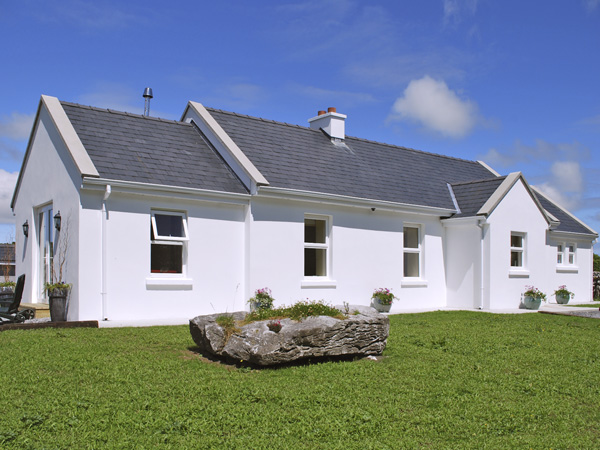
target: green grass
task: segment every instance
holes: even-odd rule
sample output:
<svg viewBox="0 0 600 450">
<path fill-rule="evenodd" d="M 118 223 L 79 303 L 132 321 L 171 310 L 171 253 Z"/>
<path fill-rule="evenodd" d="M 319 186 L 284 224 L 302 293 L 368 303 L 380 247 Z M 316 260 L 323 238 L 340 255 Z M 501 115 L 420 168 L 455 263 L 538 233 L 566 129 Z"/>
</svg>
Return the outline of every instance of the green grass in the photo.
<svg viewBox="0 0 600 450">
<path fill-rule="evenodd" d="M 188 327 L 100 329 L 47 329 L 0 332 L 0 372 L 3 388 L 0 392 L 0 448 L 13 449 L 171 448 L 176 449 L 449 449 L 482 448 L 600 448 L 600 320 L 541 314 L 498 315 L 470 312 L 437 312 L 433 313 L 391 316 L 390 338 L 383 359 L 333 362 L 265 370 L 240 369 L 210 362 L 194 353 Z"/>
</svg>

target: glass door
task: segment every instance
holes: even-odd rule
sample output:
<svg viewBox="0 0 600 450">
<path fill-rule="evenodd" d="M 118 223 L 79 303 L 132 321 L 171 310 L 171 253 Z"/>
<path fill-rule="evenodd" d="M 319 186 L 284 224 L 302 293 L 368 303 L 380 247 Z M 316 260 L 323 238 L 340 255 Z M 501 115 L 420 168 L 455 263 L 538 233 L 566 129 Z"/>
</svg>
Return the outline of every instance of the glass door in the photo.
<svg viewBox="0 0 600 450">
<path fill-rule="evenodd" d="M 53 276 L 54 240 L 53 213 L 52 205 L 48 205 L 40 210 L 38 215 L 39 237 L 39 275 L 38 298 L 44 302 L 48 302 L 47 294 L 44 288 L 45 283 L 53 283 Z"/>
</svg>

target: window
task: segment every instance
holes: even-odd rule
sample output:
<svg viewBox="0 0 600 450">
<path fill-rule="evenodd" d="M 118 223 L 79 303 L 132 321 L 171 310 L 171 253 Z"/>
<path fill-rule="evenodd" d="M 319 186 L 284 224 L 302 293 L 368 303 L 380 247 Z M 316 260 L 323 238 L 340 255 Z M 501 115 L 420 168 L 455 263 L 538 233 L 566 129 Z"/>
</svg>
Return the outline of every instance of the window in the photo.
<svg viewBox="0 0 600 450">
<path fill-rule="evenodd" d="M 326 218 L 311 216 L 306 216 L 304 222 L 304 277 L 328 277 L 328 272 L 329 231 L 328 219 Z"/>
<path fill-rule="evenodd" d="M 510 263 L 511 267 L 517 268 L 521 268 L 525 267 L 525 233 L 520 233 L 512 232 L 510 238 Z"/>
<path fill-rule="evenodd" d="M 186 246 L 188 238 L 187 227 L 187 222 L 184 213 L 156 211 L 151 214 L 151 273 L 156 274 L 183 274 L 186 263 Z"/>
<path fill-rule="evenodd" d="M 566 266 L 574 266 L 576 263 L 576 243 L 561 243 L 557 245 L 557 265 Z"/>
<path fill-rule="evenodd" d="M 404 226 L 403 231 L 403 253 L 404 275 L 405 278 L 417 278 L 421 277 L 421 234 L 419 226 Z"/>
</svg>

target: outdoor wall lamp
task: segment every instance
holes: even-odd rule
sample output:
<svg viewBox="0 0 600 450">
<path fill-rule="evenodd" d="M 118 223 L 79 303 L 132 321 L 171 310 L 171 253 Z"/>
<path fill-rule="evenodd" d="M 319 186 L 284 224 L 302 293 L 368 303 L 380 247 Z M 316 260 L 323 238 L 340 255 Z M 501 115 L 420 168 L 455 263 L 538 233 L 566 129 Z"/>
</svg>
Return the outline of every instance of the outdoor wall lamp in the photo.
<svg viewBox="0 0 600 450">
<path fill-rule="evenodd" d="M 56 215 L 54 217 L 54 225 L 56 229 L 56 230 L 60 231 L 61 227 L 61 218 L 60 211 L 58 211 Z"/>
<path fill-rule="evenodd" d="M 28 237 L 29 230 L 29 226 L 28 221 L 27 219 L 23 224 L 22 226 L 23 232 L 26 238 L 27 237 Z"/>
</svg>

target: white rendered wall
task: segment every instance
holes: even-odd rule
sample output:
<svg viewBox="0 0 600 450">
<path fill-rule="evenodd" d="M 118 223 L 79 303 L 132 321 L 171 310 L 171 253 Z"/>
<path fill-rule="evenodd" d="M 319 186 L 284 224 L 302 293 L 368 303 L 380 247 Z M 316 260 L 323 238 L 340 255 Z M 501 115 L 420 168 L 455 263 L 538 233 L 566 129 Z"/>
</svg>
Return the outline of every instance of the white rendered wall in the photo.
<svg viewBox="0 0 600 450">
<path fill-rule="evenodd" d="M 401 299 L 393 304 L 392 310 L 418 309 L 444 306 L 446 301 L 442 240 L 442 228 L 438 218 L 405 215 L 366 208 L 350 208 L 298 201 L 277 200 L 255 197 L 252 202 L 251 215 L 248 234 L 248 280 L 246 298 L 251 297 L 256 289 L 267 287 L 271 289 L 278 305 L 289 304 L 299 300 L 324 300 L 331 304 L 370 304 L 372 292 L 377 288 L 384 287 L 389 288 Z M 304 277 L 304 220 L 305 214 L 327 217 L 330 221 L 330 267 L 329 280 L 322 283 L 312 283 Z M 421 224 L 425 233 L 422 257 L 424 264 L 426 281 L 417 286 L 402 285 L 403 243 L 402 229 L 405 222 Z"/>
<path fill-rule="evenodd" d="M 569 291 L 575 294 L 573 301 L 580 302 L 592 301 L 593 246 L 590 239 L 574 235 L 567 235 L 550 232 L 548 232 L 547 242 L 548 242 L 546 259 L 548 278 L 546 289 L 549 303 L 556 303 L 555 297 L 551 294 L 562 285 L 566 285 Z M 574 243 L 577 245 L 575 265 L 570 266 L 557 264 L 557 246 L 560 242 L 561 244 Z"/>
<path fill-rule="evenodd" d="M 109 320 L 147 320 L 171 318 L 191 318 L 201 314 L 239 310 L 244 309 L 244 214 L 245 206 L 214 202 L 181 200 L 119 193 L 114 191 L 107 201 L 108 219 L 106 223 L 107 260 L 106 283 L 106 309 L 102 311 L 101 280 L 101 193 L 87 195 L 85 205 L 90 207 L 84 213 L 86 227 L 84 240 L 88 243 L 85 264 L 92 269 L 85 276 L 87 280 L 81 318 L 100 320 L 104 315 Z M 187 272 L 182 276 L 164 277 L 150 272 L 150 219 L 152 210 L 161 210 L 183 212 L 187 215 L 189 240 L 187 244 Z"/>
<path fill-rule="evenodd" d="M 51 203 L 55 214 L 60 210 L 63 226 L 61 232 L 55 236 L 55 246 L 59 247 L 61 239 L 66 238 L 68 228 L 69 242 L 67 260 L 63 280 L 73 284 L 70 299 L 68 320 L 77 320 L 79 312 L 79 290 L 80 286 L 77 269 L 79 265 L 79 203 L 78 188 L 81 182 L 81 177 L 72 160 L 45 107 L 41 106 L 38 125 L 32 138 L 30 151 L 22 171 L 21 183 L 14 207 L 16 227 L 16 275 L 26 273 L 26 281 L 22 302 L 34 302 L 40 301 L 38 287 L 40 278 L 38 252 L 39 245 L 37 207 Z M 22 225 L 26 219 L 29 224 L 29 237 L 25 238 L 22 232 Z"/>
<path fill-rule="evenodd" d="M 548 228 L 548 224 L 523 184 L 519 179 L 498 205 L 488 218 L 489 228 L 489 272 L 488 300 L 483 307 L 494 309 L 512 309 L 519 308 L 522 293 L 526 290 L 526 285 L 532 285 L 548 293 L 549 281 L 546 242 L 546 232 Z M 525 250 L 525 261 L 523 270 L 516 270 L 510 266 L 510 242 L 511 232 L 526 233 Z"/>
</svg>

